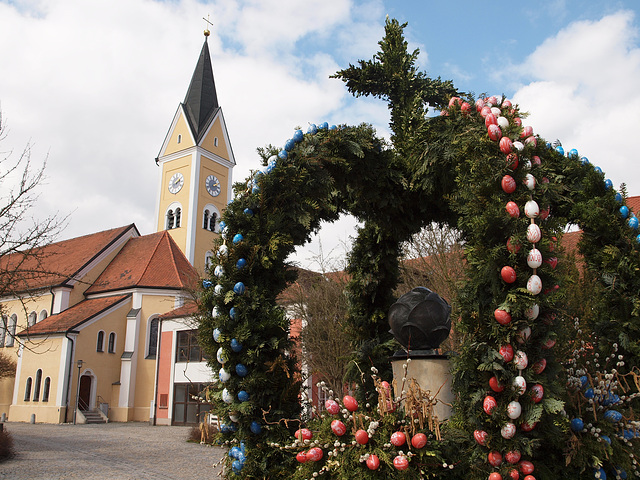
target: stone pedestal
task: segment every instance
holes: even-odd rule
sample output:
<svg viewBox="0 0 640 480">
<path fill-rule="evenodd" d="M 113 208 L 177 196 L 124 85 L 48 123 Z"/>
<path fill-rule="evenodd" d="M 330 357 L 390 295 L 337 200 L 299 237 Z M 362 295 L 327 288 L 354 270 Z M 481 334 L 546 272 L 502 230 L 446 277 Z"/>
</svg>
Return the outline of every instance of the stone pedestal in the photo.
<svg viewBox="0 0 640 480">
<path fill-rule="evenodd" d="M 435 413 L 440 421 L 448 419 L 452 413 L 452 408 L 445 404 L 451 404 L 454 399 L 451 384 L 450 363 L 448 357 L 443 355 L 410 355 L 407 357 L 392 357 L 391 360 L 395 384 L 395 397 L 401 396 L 402 380 L 404 374 L 403 365 L 407 364 L 407 370 L 405 388 L 408 388 L 410 379 L 413 378 L 420 386 L 422 390 L 429 391 L 430 395 L 434 395 L 439 391 L 437 396 L 438 402 L 434 408 Z M 411 362 L 407 363 L 407 358 L 411 358 Z"/>
</svg>

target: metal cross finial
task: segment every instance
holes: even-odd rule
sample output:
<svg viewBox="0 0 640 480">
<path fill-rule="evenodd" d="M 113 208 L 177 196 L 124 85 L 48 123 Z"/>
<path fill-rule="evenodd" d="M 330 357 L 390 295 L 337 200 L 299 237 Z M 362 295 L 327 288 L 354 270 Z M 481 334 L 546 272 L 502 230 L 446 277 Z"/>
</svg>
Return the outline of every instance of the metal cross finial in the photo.
<svg viewBox="0 0 640 480">
<path fill-rule="evenodd" d="M 209 15 L 208 13 L 206 20 L 203 16 L 203 20 L 209 25 L 213 26 L 213 24 L 209 19 Z M 210 34 L 210 31 L 208 27 L 209 26 L 207 26 L 204 31 L 205 38 L 206 36 L 207 38 Z"/>
</svg>

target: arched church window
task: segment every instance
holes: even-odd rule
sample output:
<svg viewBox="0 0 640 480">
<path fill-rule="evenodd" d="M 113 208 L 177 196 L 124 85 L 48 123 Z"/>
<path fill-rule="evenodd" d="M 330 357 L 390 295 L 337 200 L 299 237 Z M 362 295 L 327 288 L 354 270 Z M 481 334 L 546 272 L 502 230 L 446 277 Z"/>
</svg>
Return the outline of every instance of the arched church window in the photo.
<svg viewBox="0 0 640 480">
<path fill-rule="evenodd" d="M 14 345 L 16 327 L 17 323 L 17 315 L 13 314 L 9 319 L 7 327 L 7 331 L 5 343 L 5 347 L 10 347 Z"/>
<path fill-rule="evenodd" d="M 203 227 L 204 229 L 208 229 L 209 221 L 209 211 L 210 210 L 206 209 L 204 211 L 204 216 Z"/>
<path fill-rule="evenodd" d="M 167 213 L 166 222 L 166 228 L 167 230 L 175 228 L 174 227 L 174 214 L 173 210 L 169 210 Z"/>
<path fill-rule="evenodd" d="M 34 311 L 30 313 L 28 319 L 28 327 L 31 327 L 35 325 L 37 320 L 37 315 L 35 311 Z"/>
<path fill-rule="evenodd" d="M 181 214 L 181 210 L 180 208 L 176 208 L 175 213 L 175 227 L 178 228 L 180 227 Z"/>
<path fill-rule="evenodd" d="M 5 341 L 6 329 L 8 321 L 7 317 L 3 315 L 3 316 L 0 317 L 0 347 L 4 347 Z"/>
<path fill-rule="evenodd" d="M 111 332 L 109 335 L 108 342 L 108 353 L 115 353 L 115 348 L 116 336 L 115 332 Z"/>
<path fill-rule="evenodd" d="M 46 310 L 42 310 L 39 315 L 39 317 L 38 321 L 41 321 L 47 318 L 48 314 Z"/>
<path fill-rule="evenodd" d="M 42 402 L 48 402 L 49 398 L 50 388 L 50 384 L 51 380 L 50 377 L 46 377 L 44 382 L 43 391 Z"/>
<path fill-rule="evenodd" d="M 154 318 L 150 320 L 149 326 L 149 330 L 147 346 L 147 354 L 146 358 L 156 358 L 157 349 L 158 333 L 159 322 L 158 318 Z"/>
<path fill-rule="evenodd" d="M 34 388 L 33 397 L 33 401 L 35 402 L 39 401 L 40 393 L 42 378 L 42 370 L 38 369 L 36 374 Z"/>
<path fill-rule="evenodd" d="M 212 213 L 209 220 L 209 227 L 208 229 L 213 232 L 215 232 L 217 215 L 215 214 L 217 213 Z"/>
<path fill-rule="evenodd" d="M 32 382 L 32 378 L 28 377 L 26 381 L 25 390 L 24 401 L 30 401 L 31 395 Z"/>
<path fill-rule="evenodd" d="M 104 336 L 105 332 L 101 330 L 100 330 L 97 335 L 96 351 L 99 352 L 103 352 L 104 350 Z"/>
</svg>

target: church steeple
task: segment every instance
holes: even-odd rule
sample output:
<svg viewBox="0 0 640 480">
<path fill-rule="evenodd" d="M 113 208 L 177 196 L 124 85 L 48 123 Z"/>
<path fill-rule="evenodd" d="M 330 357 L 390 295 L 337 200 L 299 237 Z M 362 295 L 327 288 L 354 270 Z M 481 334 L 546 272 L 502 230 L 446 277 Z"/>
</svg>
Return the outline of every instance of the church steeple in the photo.
<svg viewBox="0 0 640 480">
<path fill-rule="evenodd" d="M 204 134 L 211 120 L 219 106 L 216 91 L 210 55 L 208 45 L 207 38 L 205 35 L 205 41 L 203 46 L 186 95 L 183 104 L 193 135 L 198 143 Z"/>
</svg>

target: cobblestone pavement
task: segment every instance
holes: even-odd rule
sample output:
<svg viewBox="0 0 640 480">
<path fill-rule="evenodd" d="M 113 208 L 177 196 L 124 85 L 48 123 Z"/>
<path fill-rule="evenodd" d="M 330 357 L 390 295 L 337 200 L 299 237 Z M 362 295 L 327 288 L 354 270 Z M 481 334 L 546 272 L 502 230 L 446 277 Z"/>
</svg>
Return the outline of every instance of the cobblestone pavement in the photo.
<svg viewBox="0 0 640 480">
<path fill-rule="evenodd" d="M 224 456 L 224 449 L 186 442 L 190 427 L 150 426 L 144 423 L 113 423 L 98 425 L 61 425 L 16 423 L 6 422 L 3 427 L 12 435 L 17 456 L 0 464 L 0 480 L 59 480 L 63 479 L 104 480 L 194 480 L 218 478 L 219 468 L 214 469 L 212 465 Z"/>
</svg>

